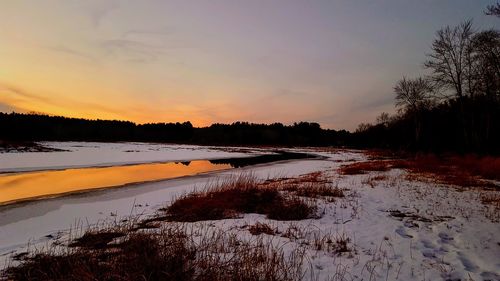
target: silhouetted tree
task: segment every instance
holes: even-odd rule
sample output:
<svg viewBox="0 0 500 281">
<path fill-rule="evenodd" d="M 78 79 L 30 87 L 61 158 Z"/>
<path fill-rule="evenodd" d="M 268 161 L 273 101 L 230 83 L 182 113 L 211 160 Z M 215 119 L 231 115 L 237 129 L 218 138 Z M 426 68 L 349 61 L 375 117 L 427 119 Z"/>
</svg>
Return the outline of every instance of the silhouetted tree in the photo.
<svg viewBox="0 0 500 281">
<path fill-rule="evenodd" d="M 415 141 L 418 144 L 420 140 L 422 129 L 422 111 L 430 107 L 432 103 L 431 92 L 432 94 L 432 88 L 428 80 L 420 77 L 415 79 L 408 79 L 404 77 L 397 82 L 394 88 L 394 92 L 396 96 L 396 107 L 401 111 L 403 111 L 414 119 Z"/>
<path fill-rule="evenodd" d="M 266 124 L 256 124 L 245 122 L 235 122 L 231 124 L 214 124 L 208 127 L 196 128 L 189 122 L 179 123 L 161 123 L 135 124 L 131 122 L 112 120 L 91 120 L 34 114 L 0 113 L 0 140 L 19 141 L 57 140 L 62 141 L 70 140 L 85 141 L 145 141 L 179 143 L 188 143 L 218 145 L 277 145 L 320 146 L 341 145 L 348 143 L 351 134 L 346 131 L 338 131 L 326 129 L 322 129 L 318 123 L 300 122 L 287 126 L 280 123 Z"/>
<path fill-rule="evenodd" d="M 496 110 L 495 105 L 498 101 L 500 97 L 500 33 L 496 30 L 487 30 L 476 33 L 473 38 L 473 59 L 471 63 L 476 94 L 482 96 L 480 100 L 485 101 L 480 108 L 473 108 L 478 106 L 479 102 L 472 101 L 469 116 L 468 120 L 470 124 L 471 132 L 471 140 L 473 145 L 478 146 L 485 142 L 488 142 L 491 137 L 493 122 L 492 118 L 496 114 L 492 111 Z"/>
<path fill-rule="evenodd" d="M 473 38 L 473 59 L 472 66 L 474 70 L 474 79 L 476 80 L 475 84 L 477 87 L 477 91 L 488 96 L 496 96 L 500 95 L 500 33 L 496 30 L 487 30 L 475 34 Z"/>
<path fill-rule="evenodd" d="M 389 113 L 385 112 L 383 112 L 378 116 L 376 118 L 376 123 L 382 125 L 386 127 L 388 126 L 390 121 L 390 117 Z"/>
<path fill-rule="evenodd" d="M 487 6 L 487 8 L 485 12 L 486 15 L 491 15 L 495 16 L 500 17 L 500 3 L 497 2 L 496 4 Z"/>
<path fill-rule="evenodd" d="M 456 96 L 460 99 L 467 93 L 466 84 L 468 72 L 467 73 L 468 60 L 470 59 L 472 50 L 472 40 L 474 33 L 471 20 L 464 22 L 458 26 L 454 27 L 447 26 L 436 32 L 436 38 L 432 44 L 431 48 L 432 52 L 427 55 L 428 59 L 424 64 L 425 67 L 433 71 L 432 78 L 436 84 L 454 90 Z"/>
<path fill-rule="evenodd" d="M 472 26 L 472 21 L 468 20 L 455 27 L 446 26 L 435 33 L 437 37 L 434 41 L 431 48 L 432 52 L 428 55 L 428 59 L 424 64 L 425 67 L 433 71 L 432 79 L 437 87 L 442 87 L 448 90 L 453 90 L 460 103 L 460 124 L 463 129 L 463 139 L 466 145 L 468 145 L 469 139 L 469 134 L 466 126 L 464 108 L 464 98 L 467 94 L 474 95 L 472 64 L 473 40 L 474 32 Z"/>
</svg>

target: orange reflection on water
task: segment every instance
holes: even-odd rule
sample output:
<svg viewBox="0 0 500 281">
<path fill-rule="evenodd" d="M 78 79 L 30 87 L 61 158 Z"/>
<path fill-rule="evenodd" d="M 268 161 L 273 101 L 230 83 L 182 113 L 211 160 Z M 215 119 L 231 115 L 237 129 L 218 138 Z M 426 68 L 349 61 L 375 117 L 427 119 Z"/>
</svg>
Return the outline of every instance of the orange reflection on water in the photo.
<svg viewBox="0 0 500 281">
<path fill-rule="evenodd" d="M 32 198 L 100 188 L 124 185 L 129 183 L 151 181 L 178 177 L 231 168 L 230 164 L 213 164 L 205 160 L 201 160 L 188 163 L 164 163 L 109 167 L 72 169 L 57 171 L 49 171 L 6 174 L 0 175 L 0 204 Z"/>
</svg>

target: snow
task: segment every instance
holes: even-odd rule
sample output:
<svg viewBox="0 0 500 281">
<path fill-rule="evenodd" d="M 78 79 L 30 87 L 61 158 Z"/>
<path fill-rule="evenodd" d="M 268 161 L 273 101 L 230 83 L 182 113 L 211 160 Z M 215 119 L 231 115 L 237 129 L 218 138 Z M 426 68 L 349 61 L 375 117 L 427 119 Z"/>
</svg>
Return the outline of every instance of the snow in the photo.
<svg viewBox="0 0 500 281">
<path fill-rule="evenodd" d="M 79 142 L 39 142 L 44 147 L 60 149 L 65 151 L 47 152 L 9 152 L 0 154 L 0 172 L 11 172 L 45 170 L 58 169 L 88 167 L 94 167 L 157 162 L 185 161 L 192 160 L 205 160 L 238 157 L 245 157 L 253 153 L 262 153 L 256 148 L 248 149 L 226 148 L 227 152 L 219 148 L 189 145 L 152 144 L 146 143 L 125 143 Z"/>
<path fill-rule="evenodd" d="M 19 246 L 29 241 L 33 244 L 42 243 L 49 240 L 44 236 L 51 235 L 55 236 L 59 231 L 67 231 L 84 225 L 91 224 L 114 217 L 118 218 L 127 216 L 131 214 L 147 214 L 167 204 L 175 197 L 195 189 L 203 188 L 207 182 L 212 182 L 241 172 L 254 174 L 263 178 L 286 177 L 296 176 L 304 172 L 310 172 L 328 168 L 329 161 L 320 161 L 304 160 L 293 162 L 284 162 L 270 166 L 264 165 L 256 167 L 241 168 L 219 173 L 208 173 L 196 176 L 142 184 L 134 184 L 115 189 L 107 189 L 94 192 L 42 200 L 11 206 L 0 207 L 0 255 L 8 253 L 14 249 L 22 251 Z"/>
<path fill-rule="evenodd" d="M 486 192 L 500 194 L 496 191 L 459 190 L 451 186 L 407 179 L 405 171 L 396 169 L 385 172 L 373 172 L 361 175 L 339 175 L 337 170 L 341 165 L 367 159 L 360 151 L 335 150 L 330 152 L 305 149 L 327 157 L 327 159 L 313 160 L 284 161 L 151 183 L 135 184 L 120 188 L 44 200 L 18 205 L 3 207 L 0 211 L 0 262 L 5 262 L 11 253 L 25 252 L 28 240 L 33 245 L 47 245 L 55 237 L 95 223 L 118 219 L 133 214 L 147 215 L 166 205 L 179 195 L 205 186 L 209 182 L 240 173 L 251 173 L 262 179 L 281 177 L 293 177 L 317 171 L 323 171 L 336 186 L 346 189 L 347 196 L 333 202 L 317 201 L 324 215 L 320 218 L 293 222 L 283 222 L 268 220 L 263 215 L 247 214 L 241 218 L 200 223 L 210 225 L 234 233 L 243 238 L 251 238 L 246 226 L 261 222 L 267 223 L 281 233 L 293 231 L 298 235 L 292 238 L 275 235 L 260 234 L 289 253 L 298 248 L 304 248 L 307 256 L 304 268 L 307 272 L 305 279 L 336 280 L 500 280 L 500 229 L 499 214 L 481 202 L 481 193 Z M 313 246 L 315 239 L 324 235 L 330 237 L 349 237 L 351 252 L 340 255 L 324 249 L 319 250 Z M 174 147 L 166 146 L 172 154 L 164 153 L 162 157 L 213 157 L 228 156 L 228 152 L 218 151 L 202 148 L 200 153 L 185 146 Z M 95 160 L 90 157 L 85 161 L 59 160 L 45 166 L 102 164 L 104 157 Z M 113 155 L 111 147 L 122 146 L 121 151 L 126 147 L 136 146 L 145 151 L 149 149 L 147 144 L 105 144 L 108 155 Z M 153 154 L 140 154 L 144 161 L 154 159 Z M 123 156 L 117 163 L 137 160 Z M 58 144 L 56 148 L 69 147 L 75 144 Z M 42 161 L 33 166 L 41 167 Z M 187 152 L 192 153 L 188 156 L 181 154 Z M 18 162 L 16 169 L 23 166 Z"/>
</svg>

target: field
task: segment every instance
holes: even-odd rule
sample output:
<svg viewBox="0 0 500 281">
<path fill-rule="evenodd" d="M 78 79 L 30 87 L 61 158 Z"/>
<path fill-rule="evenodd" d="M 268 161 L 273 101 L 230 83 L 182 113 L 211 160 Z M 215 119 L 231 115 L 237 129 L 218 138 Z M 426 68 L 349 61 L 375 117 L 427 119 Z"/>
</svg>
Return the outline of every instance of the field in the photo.
<svg viewBox="0 0 500 281">
<path fill-rule="evenodd" d="M 123 187 L 33 201 L 0 207 L 0 252 L 4 278 L 18 280 L 29 279 L 36 280 L 53 279 L 112 280 L 120 276 L 125 280 L 218 280 L 228 278 L 232 280 L 500 280 L 500 274 L 500 195 L 496 159 L 481 159 L 477 157 L 436 158 L 432 156 L 398 157 L 379 152 L 330 149 L 305 148 L 287 150 L 317 154 L 323 158 L 282 161 L 153 182 L 129 184 Z M 178 161 L 238 157 L 271 152 L 264 148 L 213 148 L 140 144 L 47 143 L 43 145 L 67 151 L 6 153 L 10 162 L 2 162 L 0 166 L 3 172 L 75 167 L 91 167 L 174 160 Z M 106 162 L 106 154 L 121 160 L 114 163 Z"/>
</svg>

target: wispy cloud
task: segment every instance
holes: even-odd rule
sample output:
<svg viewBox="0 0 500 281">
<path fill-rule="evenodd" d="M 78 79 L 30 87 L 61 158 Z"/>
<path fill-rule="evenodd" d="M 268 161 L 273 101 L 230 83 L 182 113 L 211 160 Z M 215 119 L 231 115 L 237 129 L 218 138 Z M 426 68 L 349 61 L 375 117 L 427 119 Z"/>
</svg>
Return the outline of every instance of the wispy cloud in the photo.
<svg viewBox="0 0 500 281">
<path fill-rule="evenodd" d="M 72 56 L 81 59 L 87 60 L 93 62 L 98 62 L 97 58 L 87 53 L 76 50 L 65 46 L 60 45 L 58 46 L 51 46 L 45 47 L 49 50 L 59 53 Z"/>
<path fill-rule="evenodd" d="M 18 87 L 4 83 L 0 83 L 0 93 L 8 94 L 20 97 L 27 99 L 45 103 L 50 103 L 50 99 L 47 98 L 42 96 L 30 93 Z"/>
<path fill-rule="evenodd" d="M 106 55 L 114 56 L 126 61 L 147 63 L 155 61 L 168 52 L 174 50 L 185 49 L 189 47 L 179 39 L 174 37 L 172 33 L 172 29 L 164 28 L 159 29 L 153 29 L 149 30 L 145 29 L 133 29 L 123 32 L 119 37 L 103 40 L 100 43 L 100 47 L 104 49 Z"/>
<path fill-rule="evenodd" d="M 119 6 L 118 2 L 113 0 L 108 0 L 110 1 L 100 1 L 96 2 L 92 1 L 87 2 L 85 6 L 90 19 L 94 27 L 99 27 L 104 19 L 108 15 L 114 10 L 118 8 Z"/>
<path fill-rule="evenodd" d="M 47 96 L 33 93 L 20 87 L 0 82 L 0 94 L 5 95 L 4 99 L 9 100 L 19 100 L 20 97 L 25 103 L 43 106 L 54 106 L 64 110 L 68 110 L 77 109 L 81 111 L 104 112 L 117 116 L 123 116 L 123 110 L 117 110 L 111 107 L 106 106 L 99 103 L 76 100 L 65 97 L 50 95 Z M 41 108 L 26 108 L 26 110 L 32 110 L 39 111 Z M 9 104 L 12 107 L 17 107 L 17 105 Z"/>
<path fill-rule="evenodd" d="M 394 105 L 394 97 L 389 94 L 385 94 L 387 95 L 377 97 L 375 98 L 367 98 L 363 100 L 358 100 L 358 101 L 354 107 L 355 110 L 365 110 L 376 109 L 390 105 Z"/>
<path fill-rule="evenodd" d="M 274 92 L 275 93 L 270 94 L 263 98 L 265 100 L 270 100 L 287 98 L 291 98 L 303 96 L 307 96 L 307 93 L 302 91 L 287 89 L 280 89 Z"/>
<path fill-rule="evenodd" d="M 111 39 L 102 41 L 101 45 L 104 49 L 108 55 L 115 56 L 122 58 L 128 61 L 137 62 L 149 62 L 157 60 L 160 55 L 164 52 L 164 48 L 161 46 L 157 46 L 144 43 L 140 41 L 133 40 L 127 39 Z"/>
<path fill-rule="evenodd" d="M 173 29 L 171 28 L 163 27 L 165 28 L 151 29 L 131 29 L 126 31 L 122 34 L 122 38 L 127 38 L 146 35 L 149 36 L 161 36 L 159 37 L 169 36 L 173 34 Z"/>
</svg>

